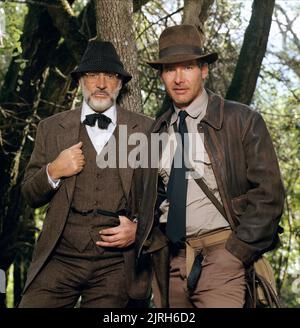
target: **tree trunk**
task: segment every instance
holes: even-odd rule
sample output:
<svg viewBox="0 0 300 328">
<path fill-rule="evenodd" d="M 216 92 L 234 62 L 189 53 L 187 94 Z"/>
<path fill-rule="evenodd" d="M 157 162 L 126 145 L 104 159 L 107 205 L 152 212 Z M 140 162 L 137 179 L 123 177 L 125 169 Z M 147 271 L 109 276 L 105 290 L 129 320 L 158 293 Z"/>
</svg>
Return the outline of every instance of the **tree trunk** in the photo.
<svg viewBox="0 0 300 328">
<path fill-rule="evenodd" d="M 182 21 L 183 24 L 188 24 L 195 25 L 201 34 L 203 38 L 203 41 L 205 41 L 205 30 L 204 25 L 207 19 L 209 14 L 209 10 L 212 5 L 214 1 L 215 0 L 184 0 L 184 9 Z"/>
<path fill-rule="evenodd" d="M 142 109 L 142 104 L 137 65 L 137 51 L 133 26 L 132 13 L 133 15 L 133 7 L 132 0 L 113 1 L 109 0 L 99 0 L 95 2 L 96 14 L 96 24 L 98 37 L 102 40 L 109 41 L 113 43 L 123 63 L 125 68 L 133 77 L 133 78 L 126 87 L 127 91 L 122 100 L 121 103 L 126 109 L 140 112 Z"/>
<path fill-rule="evenodd" d="M 253 2 L 251 19 L 245 33 L 243 44 L 240 53 L 232 81 L 227 93 L 226 98 L 248 104 L 250 104 L 254 93 L 262 62 L 266 51 L 269 33 L 272 21 L 272 15 L 274 8 L 275 0 L 267 0 L 263 1 L 255 0 Z"/>
</svg>

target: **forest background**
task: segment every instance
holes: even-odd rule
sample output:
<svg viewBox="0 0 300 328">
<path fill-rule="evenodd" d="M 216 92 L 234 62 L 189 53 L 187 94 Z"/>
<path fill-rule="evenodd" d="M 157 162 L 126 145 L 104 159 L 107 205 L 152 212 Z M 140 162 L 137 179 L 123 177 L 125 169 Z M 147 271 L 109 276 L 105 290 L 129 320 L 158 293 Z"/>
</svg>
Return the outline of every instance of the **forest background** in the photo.
<svg viewBox="0 0 300 328">
<path fill-rule="evenodd" d="M 126 108 L 155 117 L 165 109 L 168 100 L 158 75 L 145 63 L 145 59 L 154 59 L 157 55 L 157 40 L 164 27 L 185 23 L 194 24 L 205 37 L 204 50 L 219 52 L 219 61 L 212 66 L 206 86 L 213 91 L 227 98 L 249 104 L 263 115 L 271 134 L 278 157 L 287 195 L 281 224 L 284 229 L 280 247 L 268 255 L 275 272 L 278 292 L 285 307 L 300 307 L 300 192 L 299 177 L 300 173 L 299 158 L 300 122 L 300 1 L 266 0 L 172 0 L 0 0 L 0 272 L 7 277 L 7 290 L 0 290 L 0 307 L 14 307 L 19 301 L 36 238 L 41 230 L 46 208 L 30 209 L 20 193 L 20 186 L 34 143 L 37 125 L 40 120 L 61 111 L 71 109 L 82 100 L 80 91 L 70 78 L 70 73 L 79 61 L 89 39 L 96 36 L 114 43 L 127 69 L 134 77 L 121 101 Z"/>
</svg>

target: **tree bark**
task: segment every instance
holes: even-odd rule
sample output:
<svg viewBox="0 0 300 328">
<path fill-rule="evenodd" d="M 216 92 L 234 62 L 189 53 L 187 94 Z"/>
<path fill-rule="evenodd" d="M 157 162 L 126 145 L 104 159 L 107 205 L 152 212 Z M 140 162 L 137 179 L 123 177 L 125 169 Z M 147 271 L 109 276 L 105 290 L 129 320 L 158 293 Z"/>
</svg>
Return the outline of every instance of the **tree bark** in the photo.
<svg viewBox="0 0 300 328">
<path fill-rule="evenodd" d="M 209 14 L 209 10 L 212 5 L 214 1 L 215 0 L 185 0 L 184 3 L 184 9 L 182 21 L 183 24 L 188 24 L 195 25 L 201 34 L 202 35 L 203 43 L 205 42 L 205 29 L 204 25 L 207 19 Z"/>
<path fill-rule="evenodd" d="M 275 0 L 267 0 L 263 1 L 257 0 L 253 0 L 252 13 L 250 21 L 245 33 L 243 43 L 238 60 L 231 84 L 227 92 L 226 98 L 229 99 L 247 104 L 250 104 L 254 93 L 262 62 L 266 51 L 269 34 L 272 21 L 272 16 L 275 4 Z"/>
<path fill-rule="evenodd" d="M 137 51 L 133 26 L 133 22 L 132 18 L 133 10 L 132 0 L 115 1 L 107 0 L 99 0 L 95 2 L 96 14 L 96 24 L 98 37 L 102 40 L 109 41 L 113 43 L 123 63 L 125 68 L 133 77 L 126 87 L 127 91 L 124 95 L 121 103 L 127 110 L 142 112 L 142 104 L 138 73 L 137 64 Z"/>
</svg>

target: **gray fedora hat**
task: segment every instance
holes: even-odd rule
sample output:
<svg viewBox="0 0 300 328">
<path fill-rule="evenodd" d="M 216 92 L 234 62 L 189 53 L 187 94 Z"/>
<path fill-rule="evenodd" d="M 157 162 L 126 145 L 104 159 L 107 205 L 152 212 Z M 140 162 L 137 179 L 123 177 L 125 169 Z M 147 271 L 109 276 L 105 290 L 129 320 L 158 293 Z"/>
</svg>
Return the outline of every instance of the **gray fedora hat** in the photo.
<svg viewBox="0 0 300 328">
<path fill-rule="evenodd" d="M 205 54 L 202 48 L 203 39 L 195 26 L 191 25 L 184 24 L 166 28 L 161 34 L 159 40 L 159 59 L 152 61 L 146 61 L 149 65 L 155 69 L 159 69 L 162 64 L 175 63 L 187 61 L 195 59 L 200 59 L 204 62 L 210 64 L 214 62 L 218 59 L 218 53 L 213 53 Z"/>
</svg>

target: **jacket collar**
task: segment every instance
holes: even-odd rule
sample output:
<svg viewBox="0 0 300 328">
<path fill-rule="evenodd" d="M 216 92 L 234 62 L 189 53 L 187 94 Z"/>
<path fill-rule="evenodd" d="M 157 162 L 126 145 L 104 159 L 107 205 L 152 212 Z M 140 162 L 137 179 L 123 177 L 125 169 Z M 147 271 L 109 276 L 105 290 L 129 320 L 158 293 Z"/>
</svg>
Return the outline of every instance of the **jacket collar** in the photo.
<svg viewBox="0 0 300 328">
<path fill-rule="evenodd" d="M 125 109 L 119 105 L 118 104 L 116 105 L 117 111 L 117 125 L 126 125 L 128 129 L 128 133 L 131 133 L 131 130 L 136 128 L 138 125 L 136 121 L 134 120 L 130 120 L 128 116 L 131 112 L 130 111 Z"/>
<path fill-rule="evenodd" d="M 217 130 L 221 129 L 223 121 L 224 113 L 224 99 L 207 89 L 206 89 L 208 96 L 208 103 L 206 113 L 204 117 L 201 122 L 205 122 L 212 127 Z M 163 125 L 169 126 L 171 119 L 172 114 L 174 110 L 172 106 L 163 114 L 157 119 L 153 127 L 152 132 L 158 132 L 162 130 Z"/>
<path fill-rule="evenodd" d="M 157 119 L 154 124 L 152 128 L 152 132 L 160 132 L 164 125 L 167 126 L 169 126 L 173 112 L 174 110 L 172 105 L 167 111 L 157 118 Z"/>
<path fill-rule="evenodd" d="M 61 121 L 59 123 L 61 126 L 69 131 L 77 130 L 78 127 L 78 130 L 80 125 L 81 111 L 81 107 L 77 107 L 73 110 L 68 110 L 64 112 L 65 114 Z"/>
<path fill-rule="evenodd" d="M 202 120 L 202 122 L 205 122 L 212 127 L 217 130 L 221 129 L 223 121 L 224 115 L 224 99 L 211 91 L 207 89 L 206 89 L 208 96 L 208 104 L 206 114 Z"/>
</svg>

